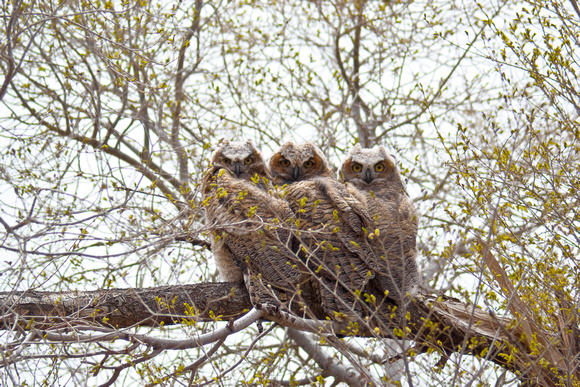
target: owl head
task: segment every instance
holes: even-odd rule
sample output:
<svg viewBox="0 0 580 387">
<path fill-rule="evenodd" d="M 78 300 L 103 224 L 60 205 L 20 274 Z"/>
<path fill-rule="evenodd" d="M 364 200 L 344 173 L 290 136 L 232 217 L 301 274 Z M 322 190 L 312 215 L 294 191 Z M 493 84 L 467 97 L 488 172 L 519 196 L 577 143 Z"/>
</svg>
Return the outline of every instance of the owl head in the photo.
<svg viewBox="0 0 580 387">
<path fill-rule="evenodd" d="M 381 145 L 371 148 L 362 148 L 358 143 L 349 153 L 342 166 L 341 170 L 344 181 L 353 183 L 362 188 L 372 183 L 401 182 L 400 176 L 394 160 Z"/>
<path fill-rule="evenodd" d="M 223 140 L 210 159 L 215 169 L 224 169 L 229 171 L 238 178 L 249 180 L 257 174 L 260 176 L 269 176 L 269 172 L 260 152 L 256 149 L 251 140 L 237 142 L 233 141 Z"/>
<path fill-rule="evenodd" d="M 295 144 L 292 142 L 287 142 L 271 157 L 269 164 L 272 175 L 277 184 L 290 184 L 297 181 L 306 180 L 313 177 L 326 176 L 335 177 L 326 158 L 320 149 L 310 142 L 299 144 Z"/>
</svg>

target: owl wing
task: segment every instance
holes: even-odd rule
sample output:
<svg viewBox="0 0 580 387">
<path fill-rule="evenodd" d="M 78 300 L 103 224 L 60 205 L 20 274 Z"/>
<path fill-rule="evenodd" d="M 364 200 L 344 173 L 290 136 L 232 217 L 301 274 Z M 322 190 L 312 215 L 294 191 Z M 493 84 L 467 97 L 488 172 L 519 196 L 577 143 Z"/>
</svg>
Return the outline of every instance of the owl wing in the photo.
<svg viewBox="0 0 580 387">
<path fill-rule="evenodd" d="M 380 285 L 381 291 L 389 290 L 390 298 L 399 299 L 407 293 L 415 293 L 420 282 L 420 275 L 416 259 L 416 240 L 418 228 L 418 216 L 412 201 L 403 190 L 392 187 L 386 187 L 378 188 L 373 194 L 361 190 L 348 183 L 347 187 L 350 192 L 357 191 L 355 196 L 364 198 L 363 202 L 374 222 L 374 228 L 380 232 L 374 235 L 373 239 L 369 241 L 378 259 L 372 264 L 376 269 L 376 280 Z"/>
<path fill-rule="evenodd" d="M 351 195 L 343 184 L 340 183 L 333 179 L 321 177 L 313 180 L 317 184 L 320 191 L 328 196 L 335 206 L 339 217 L 351 227 L 356 232 L 361 235 L 364 235 L 364 229 L 369 227 L 372 223 L 368 212 L 361 202 Z"/>
<path fill-rule="evenodd" d="M 301 244 L 301 256 L 311 273 L 318 281 L 323 305 L 330 316 L 338 312 L 351 316 L 355 314 L 361 317 L 364 307 L 359 297 L 366 284 L 373 276 L 373 271 L 366 262 L 368 254 L 373 254 L 363 237 L 357 230 L 363 222 L 349 204 L 353 204 L 364 214 L 362 207 L 348 194 L 343 185 L 330 179 L 317 178 L 312 180 L 296 182 L 287 187 L 286 198 L 297 218 L 299 226 L 298 232 Z M 353 226 L 349 221 L 354 218 L 358 224 Z"/>
<path fill-rule="evenodd" d="M 272 197 L 249 181 L 237 179 L 224 169 L 210 172 L 212 176 L 205 176 L 202 187 L 204 194 L 204 204 L 206 211 L 206 217 L 213 230 L 215 237 L 230 253 L 236 264 L 243 272 L 254 305 L 271 304 L 277 307 L 289 300 L 288 296 L 294 293 L 302 275 L 299 268 L 300 261 L 293 252 L 294 242 L 287 220 L 291 220 L 293 214 L 289 206 L 284 201 Z"/>
</svg>

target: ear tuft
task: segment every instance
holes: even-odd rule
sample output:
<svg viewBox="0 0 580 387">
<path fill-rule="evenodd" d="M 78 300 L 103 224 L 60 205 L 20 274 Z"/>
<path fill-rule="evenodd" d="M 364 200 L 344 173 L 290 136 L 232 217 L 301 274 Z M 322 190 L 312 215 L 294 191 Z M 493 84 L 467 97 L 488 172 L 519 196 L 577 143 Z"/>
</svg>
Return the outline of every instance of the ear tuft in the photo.
<svg viewBox="0 0 580 387">
<path fill-rule="evenodd" d="M 389 156 L 385 148 L 382 145 L 378 147 L 379 151 L 383 156 L 383 157 L 387 158 Z"/>
</svg>

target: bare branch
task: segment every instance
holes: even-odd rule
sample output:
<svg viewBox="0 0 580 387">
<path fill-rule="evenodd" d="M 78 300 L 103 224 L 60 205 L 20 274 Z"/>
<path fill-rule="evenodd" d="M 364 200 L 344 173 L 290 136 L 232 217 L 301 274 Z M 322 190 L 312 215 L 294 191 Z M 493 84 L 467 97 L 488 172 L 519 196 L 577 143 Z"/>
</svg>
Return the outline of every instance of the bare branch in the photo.
<svg viewBox="0 0 580 387">
<path fill-rule="evenodd" d="M 321 376 L 332 376 L 339 382 L 344 382 L 351 386 L 362 386 L 371 382 L 375 385 L 379 385 L 376 381 L 367 379 L 368 375 L 363 375 L 354 370 L 353 368 L 347 367 L 323 351 L 321 347 L 305 334 L 289 327 L 288 332 L 289 337 L 293 339 L 299 346 L 307 352 L 322 369 Z"/>
<path fill-rule="evenodd" d="M 103 326 L 129 327 L 135 325 L 156 325 L 162 322 L 166 325 L 180 323 L 184 318 L 199 321 L 215 320 L 216 315 L 223 319 L 242 315 L 251 306 L 247 292 L 242 284 L 218 283 L 144 289 L 124 289 L 88 292 L 54 293 L 29 292 L 17 293 L 0 293 L 0 304 L 5 312 L 1 319 L 4 329 L 11 329 L 15 321 L 29 321 L 34 317 L 34 324 L 28 326 L 38 332 L 39 328 L 45 329 L 39 336 L 51 342 L 88 342 L 109 341 L 113 338 L 150 345 L 154 348 L 169 349 L 193 348 L 220 340 L 230 334 L 246 327 L 261 317 L 265 317 L 286 326 L 324 335 L 328 338 L 335 337 L 333 332 L 344 332 L 344 325 L 326 321 L 307 320 L 282 313 L 271 314 L 264 310 L 254 310 L 227 326 L 193 339 L 183 340 L 167 340 L 150 336 L 133 334 L 111 329 Z M 509 370 L 529 373 L 530 360 L 535 357 L 522 350 L 521 354 L 511 354 L 506 359 L 506 354 L 513 345 L 519 346 L 523 329 L 509 321 L 498 321 L 496 317 L 451 298 L 420 295 L 414 301 L 414 312 L 409 323 L 410 334 L 406 338 L 419 343 L 426 348 L 433 348 L 446 354 L 457 352 L 479 355 L 485 352 L 488 359 Z M 51 329 L 62 322 L 67 322 L 67 327 L 74 327 L 78 333 L 72 334 Z M 376 331 L 359 330 L 359 334 L 376 336 Z M 79 334 L 84 330 L 102 331 L 103 334 Z M 460 346 L 463 342 L 471 343 L 467 349 Z M 157 300 L 160 294 L 164 295 L 163 301 Z M 334 347 L 340 348 L 340 344 L 335 342 Z M 348 374 L 341 373 L 347 381 Z M 550 379 L 554 376 L 544 375 Z"/>
</svg>

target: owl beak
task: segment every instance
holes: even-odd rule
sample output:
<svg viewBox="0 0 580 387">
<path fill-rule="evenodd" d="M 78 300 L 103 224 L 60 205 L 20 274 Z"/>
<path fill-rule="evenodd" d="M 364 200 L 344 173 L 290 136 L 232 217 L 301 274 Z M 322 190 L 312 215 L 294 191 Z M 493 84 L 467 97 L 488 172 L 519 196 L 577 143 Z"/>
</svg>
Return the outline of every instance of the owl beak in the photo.
<svg viewBox="0 0 580 387">
<path fill-rule="evenodd" d="M 299 176 L 299 167 L 294 167 L 293 171 L 292 172 L 292 177 L 294 181 L 297 181 Z"/>
<path fill-rule="evenodd" d="M 365 176 L 364 180 L 368 185 L 373 179 L 371 175 L 371 171 L 369 170 L 367 170 Z"/>
<path fill-rule="evenodd" d="M 234 171 L 237 177 L 239 177 L 241 173 L 241 163 L 237 162 L 235 162 L 233 166 L 234 167 Z"/>
</svg>

